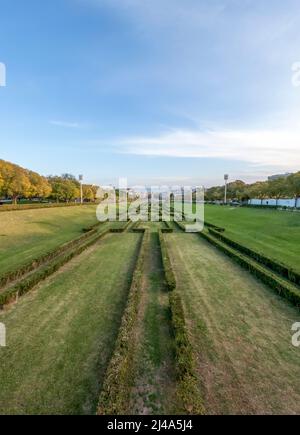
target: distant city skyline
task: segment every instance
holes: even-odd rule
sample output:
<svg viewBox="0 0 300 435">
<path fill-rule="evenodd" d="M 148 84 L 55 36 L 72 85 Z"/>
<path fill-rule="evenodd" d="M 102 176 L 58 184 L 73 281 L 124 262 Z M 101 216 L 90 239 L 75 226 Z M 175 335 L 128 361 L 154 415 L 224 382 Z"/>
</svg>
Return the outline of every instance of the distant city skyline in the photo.
<svg viewBox="0 0 300 435">
<path fill-rule="evenodd" d="M 0 28 L 0 65 L 5 66 L 6 86 L 0 86 L 0 157 L 45 175 L 69 172 L 75 175 L 83 174 L 86 184 L 116 184 L 119 177 L 127 177 L 130 185 L 222 185 L 224 173 L 230 174 L 230 180 L 240 179 L 246 182 L 265 180 L 272 175 L 300 171 L 300 13 L 299 0 L 271 1 L 201 0 L 54 0 L 49 2 L 13 0 L 1 3 Z"/>
</svg>

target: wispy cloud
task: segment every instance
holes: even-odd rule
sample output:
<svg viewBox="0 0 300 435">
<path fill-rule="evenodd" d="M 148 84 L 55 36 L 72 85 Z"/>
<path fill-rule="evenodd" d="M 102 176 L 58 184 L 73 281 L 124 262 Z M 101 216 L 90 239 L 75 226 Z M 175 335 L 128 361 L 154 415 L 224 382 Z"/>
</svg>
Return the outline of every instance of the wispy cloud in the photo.
<svg viewBox="0 0 300 435">
<path fill-rule="evenodd" d="M 176 130 L 163 133 L 157 136 L 147 137 L 133 137 L 125 138 L 119 141 L 121 152 L 132 154 L 148 156 L 163 156 L 183 158 L 218 158 L 242 161 L 259 166 L 261 165 L 278 167 L 299 169 L 300 165 L 300 129 L 295 130 L 281 129 L 242 130 L 228 129 L 221 129 L 212 131 Z"/>
<path fill-rule="evenodd" d="M 55 126 L 67 128 L 82 128 L 86 127 L 86 124 L 75 122 L 69 122 L 57 120 L 52 120 L 48 122 L 50 123 L 50 124 Z"/>
</svg>

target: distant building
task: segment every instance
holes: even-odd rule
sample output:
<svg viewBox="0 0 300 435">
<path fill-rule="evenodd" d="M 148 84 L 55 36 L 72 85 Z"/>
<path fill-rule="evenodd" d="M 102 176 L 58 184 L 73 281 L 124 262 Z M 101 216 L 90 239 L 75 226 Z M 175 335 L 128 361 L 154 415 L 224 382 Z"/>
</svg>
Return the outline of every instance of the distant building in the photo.
<svg viewBox="0 0 300 435">
<path fill-rule="evenodd" d="M 287 178 L 289 176 L 293 174 L 289 173 L 286 173 L 284 174 L 279 174 L 273 175 L 268 177 L 268 181 L 272 181 L 277 180 L 282 178 L 283 179 Z"/>
</svg>

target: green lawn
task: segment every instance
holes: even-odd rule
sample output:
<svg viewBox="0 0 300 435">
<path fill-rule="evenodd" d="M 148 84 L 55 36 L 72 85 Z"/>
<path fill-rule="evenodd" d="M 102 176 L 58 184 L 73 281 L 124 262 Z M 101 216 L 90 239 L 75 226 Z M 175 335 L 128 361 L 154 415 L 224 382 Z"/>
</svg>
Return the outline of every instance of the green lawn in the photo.
<svg viewBox="0 0 300 435">
<path fill-rule="evenodd" d="M 172 233 L 166 236 L 172 262 L 178 283 L 178 290 L 181 294 L 184 302 L 190 336 L 197 356 L 197 366 L 200 380 L 199 387 L 204 399 L 207 414 L 277 414 L 300 414 L 300 379 L 299 348 L 292 347 L 292 323 L 300 321 L 300 315 L 297 310 L 266 287 L 261 284 L 229 259 L 195 234 Z"/>
<path fill-rule="evenodd" d="M 21 298 L 19 302 L 0 314 L 0 321 L 6 325 L 7 333 L 7 348 L 0 348 L 0 414 L 7 414 L 90 414 L 95 412 L 100 389 L 108 362 L 112 352 L 126 301 L 132 274 L 136 259 L 141 235 L 129 233 L 115 235 L 111 234 L 73 260 L 32 292 Z"/>
<path fill-rule="evenodd" d="M 81 235 L 83 228 L 91 225 L 97 222 L 96 217 L 96 208 L 94 205 L 81 207 L 76 206 L 48 209 L 42 209 L 18 211 L 1 212 L 0 217 L 0 274 L 13 270 L 19 266 L 24 264 L 42 254 L 47 252 L 60 245 Z"/>
<path fill-rule="evenodd" d="M 300 213 L 274 210 L 243 208 L 237 208 L 207 205 L 205 207 L 205 219 L 209 222 L 224 227 L 226 231 L 225 235 L 269 257 L 295 269 L 300 273 Z"/>
</svg>

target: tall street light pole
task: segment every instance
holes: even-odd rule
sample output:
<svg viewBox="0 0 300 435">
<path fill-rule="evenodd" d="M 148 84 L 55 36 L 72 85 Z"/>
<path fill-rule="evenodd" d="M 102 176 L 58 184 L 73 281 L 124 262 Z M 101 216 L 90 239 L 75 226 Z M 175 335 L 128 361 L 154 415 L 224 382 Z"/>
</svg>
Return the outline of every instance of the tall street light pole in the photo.
<svg viewBox="0 0 300 435">
<path fill-rule="evenodd" d="M 227 174 L 224 175 L 225 185 L 225 189 L 224 200 L 225 206 L 227 203 L 227 185 L 229 177 L 229 175 Z"/>
<path fill-rule="evenodd" d="M 80 187 L 81 205 L 82 203 L 83 205 L 83 187 L 82 183 L 83 179 L 83 175 L 79 175 Z"/>
</svg>

